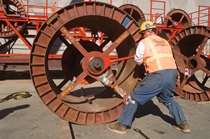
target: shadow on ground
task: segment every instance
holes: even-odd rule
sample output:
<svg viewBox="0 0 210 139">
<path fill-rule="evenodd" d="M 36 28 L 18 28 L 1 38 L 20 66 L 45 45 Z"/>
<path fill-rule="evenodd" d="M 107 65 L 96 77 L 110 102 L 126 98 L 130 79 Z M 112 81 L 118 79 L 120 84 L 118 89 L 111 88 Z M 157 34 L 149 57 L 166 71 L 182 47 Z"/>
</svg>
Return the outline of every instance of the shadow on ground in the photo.
<svg viewBox="0 0 210 139">
<path fill-rule="evenodd" d="M 140 118 L 146 116 L 150 114 L 157 116 L 158 116 L 164 120 L 166 122 L 172 125 L 174 125 L 175 124 L 174 119 L 169 116 L 164 114 L 156 104 L 153 104 L 155 103 L 151 100 L 149 101 L 145 104 L 143 106 L 139 106 L 135 115 L 135 118 Z"/>
<path fill-rule="evenodd" d="M 23 109 L 25 109 L 31 106 L 27 104 L 28 105 L 22 105 L 9 108 L 1 110 L 0 111 L 0 120 L 4 118 L 10 114 L 18 110 Z"/>
</svg>

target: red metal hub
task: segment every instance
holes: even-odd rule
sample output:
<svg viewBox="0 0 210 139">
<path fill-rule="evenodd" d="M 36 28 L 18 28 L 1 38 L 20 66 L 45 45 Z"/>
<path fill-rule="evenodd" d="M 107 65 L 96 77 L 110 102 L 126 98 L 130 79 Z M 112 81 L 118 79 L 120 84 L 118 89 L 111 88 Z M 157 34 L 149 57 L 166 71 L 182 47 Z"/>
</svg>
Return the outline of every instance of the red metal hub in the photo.
<svg viewBox="0 0 210 139">
<path fill-rule="evenodd" d="M 109 58 L 109 57 L 104 56 L 102 53 L 96 52 L 91 52 L 86 56 L 85 56 L 83 60 L 84 64 L 82 65 L 85 65 L 83 69 L 86 70 L 87 68 L 87 71 L 91 74 L 95 75 L 99 75 L 106 71 L 109 66 L 110 68 L 111 62 Z M 85 66 L 88 65 L 87 67 Z"/>
<path fill-rule="evenodd" d="M 90 58 L 88 64 L 88 70 L 90 73 L 95 75 L 96 73 L 96 75 L 99 74 L 105 70 L 105 67 L 103 57 L 99 56 L 94 56 Z"/>
</svg>

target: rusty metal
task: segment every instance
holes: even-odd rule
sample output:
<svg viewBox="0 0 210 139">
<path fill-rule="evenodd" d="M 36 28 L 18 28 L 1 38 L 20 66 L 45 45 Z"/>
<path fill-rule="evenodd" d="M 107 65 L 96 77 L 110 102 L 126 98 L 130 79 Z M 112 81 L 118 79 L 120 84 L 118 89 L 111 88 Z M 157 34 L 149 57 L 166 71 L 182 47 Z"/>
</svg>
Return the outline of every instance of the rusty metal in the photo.
<svg viewBox="0 0 210 139">
<path fill-rule="evenodd" d="M 136 73 L 137 70 L 136 63 L 129 59 L 134 56 L 136 43 L 140 41 L 139 27 L 136 21 L 124 11 L 112 5 L 100 2 L 83 2 L 70 5 L 58 11 L 45 22 L 35 38 L 30 57 L 30 65 L 31 77 L 38 94 L 48 108 L 61 118 L 74 123 L 86 125 L 96 125 L 110 122 L 116 120 L 119 116 L 125 104 L 125 99 L 121 96 L 127 96 L 133 89 L 137 82 L 139 71 Z M 62 55 L 62 64 L 58 65 L 63 69 L 59 71 L 63 76 L 62 80 L 57 80 L 52 77 L 53 71 L 49 66 L 49 56 L 54 44 L 58 40 L 66 45 L 65 51 Z M 88 30 L 94 30 L 102 32 L 104 35 L 103 43 L 85 40 L 80 40 L 71 34 L 71 28 L 82 27 Z"/>
<path fill-rule="evenodd" d="M 119 8 L 123 10 L 136 20 L 137 23 L 138 21 L 139 26 L 146 20 L 144 14 L 141 9 L 134 5 L 130 4 L 124 4 L 125 5 L 121 5 Z"/>
<path fill-rule="evenodd" d="M 174 55 L 178 68 L 179 73 L 179 77 L 176 85 L 175 92 L 181 96 L 186 99 L 197 101 L 205 101 L 210 99 L 210 82 L 209 84 L 210 78 L 209 80 L 210 74 L 210 59 L 205 55 L 204 51 L 206 48 L 208 41 L 210 38 L 210 30 L 205 26 L 194 26 L 185 29 L 181 31 L 172 39 L 171 43 L 173 50 Z"/>
<path fill-rule="evenodd" d="M 42 23 L 45 22 L 49 15 L 53 14 L 49 12 L 48 11 L 48 0 L 45 0 L 46 5 L 37 6 L 39 5 L 30 5 L 29 0 L 25 0 L 24 4 L 22 1 L 18 0 L 1 0 L 0 3 L 0 19 L 1 17 L 0 26 L 1 24 L 0 31 L 0 36 L 1 40 L 5 39 L 9 39 L 4 42 L 0 44 L 0 49 L 4 49 L 6 47 L 10 47 L 9 50 L 11 50 L 11 46 L 9 42 L 14 43 L 10 40 L 17 40 L 19 37 L 23 43 L 27 46 L 30 51 L 31 47 L 31 44 L 29 38 L 35 37 L 34 30 L 38 31 Z M 34 9 L 38 9 L 43 12 L 30 12 L 34 10 Z M 7 53 L 12 54 L 11 53 L 10 51 L 9 51 L 4 55 L 7 57 Z"/>
<path fill-rule="evenodd" d="M 170 30 L 164 30 L 165 33 L 167 38 L 169 38 L 173 33 L 176 28 L 184 29 L 188 27 L 192 26 L 192 22 L 190 17 L 189 14 L 187 14 L 184 10 L 178 9 L 174 9 L 172 10 L 165 16 L 164 21 L 164 27 L 169 27 L 172 29 Z"/>
<path fill-rule="evenodd" d="M 20 1 L 16 0 L 1 0 L 0 3 L 0 15 L 2 16 L 18 18 L 24 18 L 26 15 L 25 10 L 23 5 Z M 1 20 L 0 23 L 0 37 L 3 38 L 11 38 L 17 36 L 17 35 L 11 27 L 3 20 Z M 26 24 L 25 22 L 11 21 L 11 23 L 17 31 L 21 33 L 22 32 L 26 29 Z"/>
<path fill-rule="evenodd" d="M 0 26 L 1 24 L 0 31 L 0 60 L 1 70 L 7 71 L 15 70 L 13 71 L 20 70 L 29 70 L 29 58 L 31 46 L 31 38 L 34 38 L 36 34 L 35 31 L 37 32 L 42 23 L 45 22 L 49 15 L 53 13 L 48 13 L 48 0 L 46 0 L 46 5 L 41 6 L 35 5 L 31 5 L 29 4 L 29 0 L 26 0 L 24 4 L 21 0 L 1 0 L 0 3 L 0 19 L 1 17 Z M 51 54 L 50 59 L 51 57 L 52 64 L 50 64 L 53 69 L 56 69 L 56 62 L 57 64 L 55 57 L 59 57 L 59 55 L 55 54 Z M 18 43 L 17 39 L 20 39 L 27 47 L 18 49 Z M 39 9 L 43 12 L 40 12 L 33 13 L 31 12 L 34 8 Z M 21 50 L 22 49 L 24 51 L 20 53 L 15 51 Z M 21 63 L 18 62 L 23 60 L 24 59 L 25 63 L 19 62 Z"/>
</svg>

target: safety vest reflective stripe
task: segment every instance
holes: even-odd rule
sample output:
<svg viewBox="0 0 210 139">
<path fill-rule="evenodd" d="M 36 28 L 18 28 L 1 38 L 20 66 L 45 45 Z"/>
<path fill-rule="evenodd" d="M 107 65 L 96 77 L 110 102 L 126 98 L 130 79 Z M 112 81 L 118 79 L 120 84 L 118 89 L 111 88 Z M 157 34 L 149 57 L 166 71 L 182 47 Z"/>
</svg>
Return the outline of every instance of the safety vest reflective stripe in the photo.
<svg viewBox="0 0 210 139">
<path fill-rule="evenodd" d="M 163 68 L 162 67 L 160 63 L 159 55 L 158 55 L 156 50 L 155 50 L 154 46 L 151 41 L 147 38 L 146 39 L 146 40 L 150 47 L 154 55 L 154 56 L 145 61 L 145 65 L 146 64 L 151 61 L 156 60 L 156 64 L 157 64 L 159 70 Z"/>
<path fill-rule="evenodd" d="M 159 58 L 163 58 L 167 57 L 170 58 L 168 57 L 172 58 L 174 57 L 170 54 L 160 54 L 158 55 L 157 55 L 146 60 L 145 63 L 146 64 L 154 60 L 156 60 L 160 61 Z"/>
</svg>

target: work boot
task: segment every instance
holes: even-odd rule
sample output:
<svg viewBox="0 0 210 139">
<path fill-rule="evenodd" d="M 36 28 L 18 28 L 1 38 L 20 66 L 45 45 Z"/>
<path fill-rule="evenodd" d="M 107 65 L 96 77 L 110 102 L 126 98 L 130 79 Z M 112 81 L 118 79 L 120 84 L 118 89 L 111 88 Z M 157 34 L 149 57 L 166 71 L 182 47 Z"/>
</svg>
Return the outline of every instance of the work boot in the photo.
<svg viewBox="0 0 210 139">
<path fill-rule="evenodd" d="M 185 121 L 183 122 L 179 125 L 175 125 L 175 127 L 185 133 L 189 133 L 190 132 L 190 128 L 187 122 Z"/>
<path fill-rule="evenodd" d="M 112 131 L 120 134 L 125 134 L 126 132 L 126 127 L 117 122 L 115 122 L 117 123 L 109 124 L 107 128 Z"/>
</svg>

